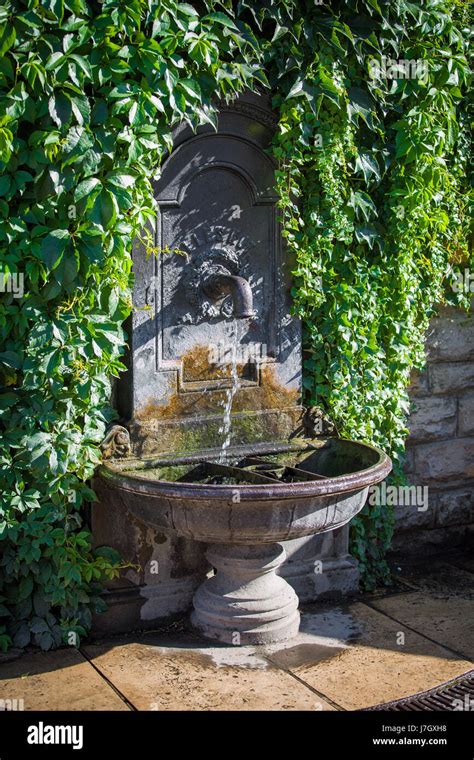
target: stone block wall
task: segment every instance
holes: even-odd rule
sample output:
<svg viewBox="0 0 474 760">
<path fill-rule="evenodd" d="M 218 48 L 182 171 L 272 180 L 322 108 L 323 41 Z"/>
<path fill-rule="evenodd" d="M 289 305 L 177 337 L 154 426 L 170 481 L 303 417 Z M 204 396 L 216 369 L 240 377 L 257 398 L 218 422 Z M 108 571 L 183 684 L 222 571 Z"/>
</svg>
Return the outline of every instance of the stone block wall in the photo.
<svg viewBox="0 0 474 760">
<path fill-rule="evenodd" d="M 412 410 L 409 422 L 410 436 L 408 441 L 406 470 L 410 483 L 426 489 L 427 504 L 400 503 L 395 507 L 396 527 L 393 545 L 394 551 L 414 553 L 422 547 L 424 551 L 436 552 L 443 548 L 463 543 L 474 534 L 474 309 L 468 314 L 458 309 L 443 308 L 432 322 L 427 337 L 427 365 L 424 371 L 414 375 L 411 388 Z"/>
</svg>

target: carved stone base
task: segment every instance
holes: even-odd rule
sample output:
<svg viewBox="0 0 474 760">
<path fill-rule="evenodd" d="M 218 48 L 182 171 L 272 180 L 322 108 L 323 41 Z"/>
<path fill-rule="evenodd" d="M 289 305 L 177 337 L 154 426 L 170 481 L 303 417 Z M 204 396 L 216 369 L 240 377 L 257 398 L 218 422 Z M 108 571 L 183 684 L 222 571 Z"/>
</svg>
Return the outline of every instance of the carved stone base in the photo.
<svg viewBox="0 0 474 760">
<path fill-rule="evenodd" d="M 193 598 L 194 609 L 191 620 L 195 628 L 206 637 L 236 646 L 274 643 L 288 640 L 297 634 L 299 627 L 298 597 L 289 584 L 282 578 L 276 575 L 276 571 L 285 559 L 285 551 L 280 544 L 265 544 L 253 546 L 225 545 L 213 545 L 207 552 L 207 559 L 217 571 L 216 575 L 206 580 L 198 589 Z"/>
</svg>

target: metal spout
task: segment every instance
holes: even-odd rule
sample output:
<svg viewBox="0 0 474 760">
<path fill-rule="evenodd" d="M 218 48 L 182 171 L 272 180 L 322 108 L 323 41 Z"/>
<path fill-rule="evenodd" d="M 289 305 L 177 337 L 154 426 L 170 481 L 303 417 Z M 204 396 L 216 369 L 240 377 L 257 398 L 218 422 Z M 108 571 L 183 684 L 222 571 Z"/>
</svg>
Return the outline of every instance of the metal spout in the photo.
<svg viewBox="0 0 474 760">
<path fill-rule="evenodd" d="M 215 299 L 220 298 L 230 292 L 233 303 L 233 314 L 236 319 L 240 319 L 249 318 L 255 316 L 253 308 L 253 295 L 250 285 L 246 279 L 240 276 L 222 273 L 218 273 L 210 276 L 206 281 L 205 285 L 205 289 L 208 294 Z"/>
</svg>

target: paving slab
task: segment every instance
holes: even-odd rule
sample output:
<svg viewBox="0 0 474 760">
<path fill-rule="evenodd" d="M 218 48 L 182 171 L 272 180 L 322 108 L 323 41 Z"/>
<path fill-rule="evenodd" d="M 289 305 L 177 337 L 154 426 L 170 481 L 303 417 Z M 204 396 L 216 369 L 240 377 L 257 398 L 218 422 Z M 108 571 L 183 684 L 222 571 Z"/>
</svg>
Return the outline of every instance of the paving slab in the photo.
<svg viewBox="0 0 474 760">
<path fill-rule="evenodd" d="M 26 710 L 46 710 L 50 711 L 63 710 L 129 710 L 128 706 L 76 649 L 61 649 L 53 652 L 40 652 L 26 655 L 0 665 L 0 700 L 12 699 L 23 700 L 22 707 Z"/>
<path fill-rule="evenodd" d="M 474 574 L 474 551 L 469 555 L 465 555 L 461 554 L 458 556 L 454 556 L 450 558 L 449 562 L 454 565 Z"/>
<path fill-rule="evenodd" d="M 464 598 L 455 595 L 450 597 L 440 592 L 417 592 L 376 600 L 372 604 L 376 609 L 412 628 L 442 645 L 451 649 L 467 659 L 474 660 L 474 602 L 469 598 Z"/>
<path fill-rule="evenodd" d="M 419 566 L 401 566 L 400 577 L 413 588 L 444 598 L 462 597 L 466 599 L 474 599 L 474 575 L 468 569 L 448 561 L 441 561 L 433 560 L 421 575 Z"/>
<path fill-rule="evenodd" d="M 340 636 L 338 645 L 333 639 L 325 657 L 320 654 L 316 661 L 312 662 L 310 653 L 302 650 L 291 653 L 287 648 L 267 655 L 274 664 L 287 669 L 343 709 L 353 710 L 385 702 L 431 688 L 440 683 L 470 670 L 473 666 L 469 661 L 458 657 L 448 650 L 409 630 L 400 623 L 392 620 L 380 612 L 358 602 L 342 608 L 314 609 L 303 616 L 303 624 L 307 626 L 309 617 L 312 630 L 321 633 L 321 647 L 325 647 L 328 631 L 334 637 Z M 376 605 L 396 601 L 398 597 L 389 597 L 384 601 L 380 600 Z M 318 642 L 316 633 L 313 638 L 313 646 Z M 414 594 L 405 595 L 411 599 Z M 292 656 L 293 662 L 287 659 Z"/>
<path fill-rule="evenodd" d="M 86 645 L 84 650 L 95 665 L 138 710 L 246 710 L 334 710 L 333 706 L 289 674 L 277 668 L 265 658 L 264 651 L 254 647 L 229 647 L 208 645 L 203 640 L 182 634 L 164 639 L 141 635 L 140 640 L 125 642 L 108 642 Z"/>
</svg>

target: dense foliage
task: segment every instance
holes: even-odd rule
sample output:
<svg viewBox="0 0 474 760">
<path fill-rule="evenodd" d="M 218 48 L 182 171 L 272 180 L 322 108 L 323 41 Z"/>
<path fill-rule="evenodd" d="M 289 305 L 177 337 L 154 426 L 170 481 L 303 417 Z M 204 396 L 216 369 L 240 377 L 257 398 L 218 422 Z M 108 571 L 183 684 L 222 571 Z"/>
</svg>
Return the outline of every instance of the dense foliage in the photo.
<svg viewBox="0 0 474 760">
<path fill-rule="evenodd" d="M 254 86 L 258 75 L 258 54 L 250 34 L 239 31 L 229 16 L 213 9 L 213 2 L 199 15 L 193 7 L 170 0 L 87 3 L 82 0 L 18 1 L 2 6 L 0 40 L 1 107 L 0 142 L 2 165 L 0 212 L 3 268 L 25 274 L 25 298 L 3 293 L 0 310 L 1 449 L 0 453 L 2 568 L 0 609 L 16 646 L 37 643 L 46 649 L 70 638 L 70 632 L 82 635 L 90 623 L 91 609 L 100 609 L 99 581 L 120 571 L 119 560 L 111 550 L 91 551 L 90 535 L 82 524 L 81 506 L 93 496 L 86 484 L 99 460 L 98 448 L 111 412 L 107 410 L 111 377 L 120 373 L 124 339 L 121 325 L 130 308 L 130 243 L 153 213 L 152 180 L 171 142 L 170 129 L 184 118 L 194 126 L 214 119 L 211 98 Z"/>
<path fill-rule="evenodd" d="M 83 504 L 94 497 L 86 484 L 99 460 L 99 444 L 112 413 L 108 407 L 111 378 L 119 374 L 125 338 L 121 326 L 130 309 L 131 241 L 154 215 L 151 182 L 171 144 L 171 127 L 180 122 L 214 124 L 218 97 L 230 97 L 243 89 L 270 86 L 281 117 L 274 148 L 285 233 L 296 254 L 295 305 L 305 324 L 307 402 L 324 407 L 342 435 L 375 441 L 399 457 L 403 447 L 410 370 L 422 362 L 423 333 L 434 304 L 441 299 L 452 262 L 465 262 L 466 212 L 462 186 L 467 150 L 461 101 L 466 78 L 466 34 L 453 23 L 449 0 L 379 4 L 374 0 L 324 3 L 290 0 L 184 3 L 173 0 L 41 0 L 11 0 L 0 5 L 0 269 L 24 275 L 24 295 L 0 291 L 0 617 L 0 645 L 36 643 L 47 649 L 64 640 L 74 644 L 88 628 L 92 609 L 101 609 L 100 582 L 120 572 L 120 560 L 111 549 L 91 550 L 91 538 L 81 517 Z M 355 547 L 369 582 L 384 573 L 381 559 L 390 535 L 386 508 L 364 513 L 355 527 Z M 429 75 L 406 79 L 386 76 L 383 57 L 426 60 Z"/>
<path fill-rule="evenodd" d="M 468 264 L 469 217 L 467 203 L 468 140 L 463 95 L 467 82 L 468 19 L 465 7 L 438 0 L 417 3 L 347 0 L 331 3 L 332 16 L 319 6 L 284 2 L 288 17 L 277 25 L 279 46 L 271 49 L 271 84 L 280 91 L 275 100 L 282 118 L 274 152 L 283 165 L 278 177 L 287 238 L 298 259 L 294 297 L 305 326 L 305 383 L 308 405 L 319 405 L 335 421 L 339 435 L 375 442 L 393 456 L 395 481 L 403 482 L 402 464 L 409 400 L 407 390 L 411 371 L 424 364 L 424 335 L 435 306 L 447 299 L 468 306 L 469 292 L 453 291 L 453 267 Z M 392 536 L 392 508 L 383 505 L 366 507 L 352 525 L 352 552 L 358 557 L 366 588 L 388 579 L 388 569 L 383 559 Z"/>
</svg>

